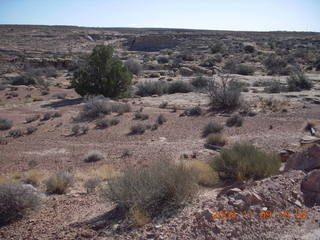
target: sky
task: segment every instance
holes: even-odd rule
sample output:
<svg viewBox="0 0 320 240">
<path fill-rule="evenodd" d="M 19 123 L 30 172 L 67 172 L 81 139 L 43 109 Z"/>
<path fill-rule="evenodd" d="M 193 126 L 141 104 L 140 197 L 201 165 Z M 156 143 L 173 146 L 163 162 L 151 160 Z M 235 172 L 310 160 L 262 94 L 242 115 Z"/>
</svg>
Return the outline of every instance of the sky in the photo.
<svg viewBox="0 0 320 240">
<path fill-rule="evenodd" d="M 320 32 L 320 0 L 0 0 L 0 24 L 64 25 L 68 25 L 92 27 L 137 27 L 203 29 L 214 30 L 257 31 L 311 31 Z"/>
</svg>

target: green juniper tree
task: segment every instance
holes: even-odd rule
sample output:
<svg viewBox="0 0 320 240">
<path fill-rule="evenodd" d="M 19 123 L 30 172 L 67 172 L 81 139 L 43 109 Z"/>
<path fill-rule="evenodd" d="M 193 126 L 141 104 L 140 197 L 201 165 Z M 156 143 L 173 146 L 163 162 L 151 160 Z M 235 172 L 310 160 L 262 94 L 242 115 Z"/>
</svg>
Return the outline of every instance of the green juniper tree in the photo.
<svg viewBox="0 0 320 240">
<path fill-rule="evenodd" d="M 113 50 L 112 46 L 97 45 L 87 59 L 84 66 L 74 73 L 74 76 L 71 83 L 72 87 L 74 87 L 76 92 L 82 96 L 89 95 L 98 95 L 102 94 L 106 97 L 114 98 L 124 96 L 131 84 L 132 75 L 119 59 L 113 58 Z"/>
</svg>

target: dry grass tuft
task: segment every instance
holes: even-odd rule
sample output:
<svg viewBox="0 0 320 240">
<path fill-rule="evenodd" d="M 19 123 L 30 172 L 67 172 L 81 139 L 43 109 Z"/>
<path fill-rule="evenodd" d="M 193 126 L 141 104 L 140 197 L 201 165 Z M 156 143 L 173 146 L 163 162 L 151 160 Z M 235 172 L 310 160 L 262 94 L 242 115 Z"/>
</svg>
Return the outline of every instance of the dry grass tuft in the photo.
<svg viewBox="0 0 320 240">
<path fill-rule="evenodd" d="M 197 183 L 200 185 L 210 187 L 208 186 L 213 186 L 218 182 L 219 178 L 217 173 L 208 163 L 202 162 L 198 160 L 193 160 L 185 163 L 188 168 L 190 168 L 193 173 L 196 177 Z"/>
</svg>

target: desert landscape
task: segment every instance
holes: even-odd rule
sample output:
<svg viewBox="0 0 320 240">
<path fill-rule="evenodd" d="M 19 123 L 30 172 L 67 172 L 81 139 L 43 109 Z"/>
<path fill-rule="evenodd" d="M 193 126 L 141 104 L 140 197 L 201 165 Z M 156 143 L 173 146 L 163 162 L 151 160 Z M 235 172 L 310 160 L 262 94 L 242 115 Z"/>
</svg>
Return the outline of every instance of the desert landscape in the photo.
<svg viewBox="0 0 320 240">
<path fill-rule="evenodd" d="M 0 25 L 0 239 L 223 239 L 320 239 L 320 32 L 250 32 L 173 29 L 95 28 L 63 26 Z M 124 81 L 95 87 L 84 81 L 94 82 L 100 75 L 98 65 L 102 55 L 118 69 L 109 74 Z M 109 75 L 99 81 L 109 81 Z"/>
</svg>

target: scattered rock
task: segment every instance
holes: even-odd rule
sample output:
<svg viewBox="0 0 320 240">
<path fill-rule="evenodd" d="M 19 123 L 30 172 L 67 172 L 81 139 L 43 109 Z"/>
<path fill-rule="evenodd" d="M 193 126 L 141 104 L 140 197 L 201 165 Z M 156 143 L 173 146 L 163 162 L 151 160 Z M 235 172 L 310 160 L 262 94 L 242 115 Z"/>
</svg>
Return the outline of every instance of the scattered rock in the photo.
<svg viewBox="0 0 320 240">
<path fill-rule="evenodd" d="M 304 198 L 306 206 L 320 205 L 320 169 L 316 169 L 318 170 L 314 170 L 308 173 L 303 180 L 301 184 L 301 190 L 304 194 Z"/>
<path fill-rule="evenodd" d="M 287 171 L 291 169 L 299 170 L 310 171 L 317 168 L 320 168 L 320 145 L 317 144 L 313 146 L 303 151 L 304 152 L 297 153 L 293 155 L 288 159 L 285 167 L 285 171 Z"/>
</svg>

